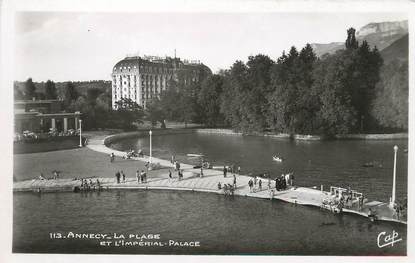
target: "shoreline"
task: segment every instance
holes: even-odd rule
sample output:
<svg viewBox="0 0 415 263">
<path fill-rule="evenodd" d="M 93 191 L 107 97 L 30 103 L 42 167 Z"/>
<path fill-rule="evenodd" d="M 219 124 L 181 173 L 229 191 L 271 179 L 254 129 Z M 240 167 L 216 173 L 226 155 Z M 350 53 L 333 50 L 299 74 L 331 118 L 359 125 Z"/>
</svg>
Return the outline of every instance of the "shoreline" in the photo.
<svg viewBox="0 0 415 263">
<path fill-rule="evenodd" d="M 196 133 L 207 134 L 221 134 L 225 135 L 246 136 L 260 136 L 273 138 L 284 139 L 291 139 L 301 141 L 311 141 L 334 140 L 383 140 L 404 139 L 408 139 L 408 133 L 403 133 L 381 134 L 345 134 L 343 135 L 339 134 L 334 136 L 334 138 L 328 138 L 325 136 L 318 135 L 296 134 L 280 133 L 278 134 L 266 132 L 262 133 L 257 132 L 255 133 L 248 133 L 236 132 L 230 129 L 214 129 L 206 128 L 204 129 L 196 129 Z"/>
<path fill-rule="evenodd" d="M 255 136 L 298 141 L 315 141 L 338 140 L 365 140 L 369 141 L 376 140 L 399 140 L 408 139 L 408 133 L 379 134 L 355 134 L 335 135 L 334 138 L 329 139 L 324 136 L 316 135 L 307 135 L 295 134 L 291 135 L 286 133 L 275 134 L 271 133 L 252 133 L 248 134 L 240 132 L 236 132 L 230 129 L 222 129 L 200 128 L 192 129 L 194 128 L 182 129 L 172 128 L 174 129 L 156 129 L 152 130 L 154 136 L 164 135 L 185 134 L 197 133 L 198 134 L 212 134 L 230 136 Z M 105 145 L 109 144 L 119 139 L 131 138 L 138 136 L 148 136 L 148 130 L 139 130 L 141 131 L 124 132 L 112 135 L 105 139 Z"/>
</svg>

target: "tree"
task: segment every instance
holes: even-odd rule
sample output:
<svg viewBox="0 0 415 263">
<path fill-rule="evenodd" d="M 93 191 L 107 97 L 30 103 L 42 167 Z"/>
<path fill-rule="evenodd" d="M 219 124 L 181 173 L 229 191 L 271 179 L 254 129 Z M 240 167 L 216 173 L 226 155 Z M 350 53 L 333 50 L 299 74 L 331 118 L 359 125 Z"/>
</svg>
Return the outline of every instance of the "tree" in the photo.
<svg viewBox="0 0 415 263">
<path fill-rule="evenodd" d="M 179 99 L 176 107 L 178 115 L 177 116 L 177 120 L 185 123 L 186 128 L 188 123 L 192 122 L 197 115 L 196 110 L 197 105 L 196 104 L 197 97 L 194 91 L 197 84 L 192 84 L 194 85 L 183 85 L 179 86 L 178 95 Z"/>
<path fill-rule="evenodd" d="M 163 108 L 160 100 L 156 98 L 150 103 L 146 105 L 146 109 L 147 117 L 151 122 L 152 126 L 155 126 L 159 121 L 161 124 L 161 128 L 166 128 L 165 120 L 166 118 L 165 110 Z"/>
<path fill-rule="evenodd" d="M 356 30 L 353 28 L 349 28 L 347 31 L 347 38 L 345 42 L 346 49 L 357 49 L 359 45 L 357 40 L 356 39 L 355 34 Z"/>
<path fill-rule="evenodd" d="M 57 97 L 57 92 L 54 81 L 48 80 L 45 85 L 45 99 L 56 99 Z"/>
<path fill-rule="evenodd" d="M 221 101 L 221 111 L 224 115 L 226 120 L 234 128 L 245 132 L 262 131 L 266 128 L 266 116 L 268 108 L 267 101 L 267 97 L 270 91 L 269 88 L 270 78 L 269 73 L 274 62 L 267 56 L 260 54 L 255 56 L 250 56 L 246 65 L 240 61 L 236 61 L 225 77 L 223 87 L 224 92 Z"/>
<path fill-rule="evenodd" d="M 123 98 L 115 103 L 117 110 L 113 112 L 114 116 L 113 115 L 112 121 L 119 127 L 123 129 L 129 130 L 130 129 L 134 129 L 136 123 L 141 123 L 144 116 L 144 112 L 142 107 L 135 102 L 129 98 Z"/>
<path fill-rule="evenodd" d="M 225 74 L 223 88 L 223 92 L 221 96 L 221 103 L 220 112 L 225 116 L 225 121 L 229 124 L 235 129 L 240 130 L 240 125 L 243 121 L 242 114 L 242 110 L 241 106 L 243 102 L 245 90 L 248 89 L 247 76 L 247 66 L 241 61 L 236 61 L 230 69 Z"/>
<path fill-rule="evenodd" d="M 368 125 L 364 125 L 364 122 L 370 118 L 370 105 L 372 104 L 376 84 L 379 80 L 380 68 L 383 63 L 383 61 L 379 53 L 375 47 L 372 51 L 366 41 L 363 41 L 361 45 L 354 49 L 350 49 L 337 53 L 344 59 L 342 72 L 344 76 L 343 80 L 344 87 L 349 91 L 351 98 L 351 103 L 356 112 L 357 121 L 352 129 L 353 132 L 364 132 L 369 129 Z"/>
<path fill-rule="evenodd" d="M 14 95 L 14 100 L 23 100 L 25 97 L 23 93 L 19 88 L 19 86 L 16 81 L 15 81 L 13 85 Z"/>
<path fill-rule="evenodd" d="M 87 97 L 88 103 L 94 106 L 96 105 L 96 101 L 98 97 L 103 91 L 101 89 L 97 88 L 89 88 L 87 91 Z"/>
<path fill-rule="evenodd" d="M 371 111 L 374 117 L 381 127 L 404 130 L 408 130 L 408 98 L 409 92 L 408 85 L 409 87 L 408 76 L 408 61 L 402 62 L 395 60 L 382 67 L 381 79 L 376 88 L 376 94 Z"/>
<path fill-rule="evenodd" d="M 95 102 L 95 106 L 94 108 L 95 112 L 96 128 L 103 128 L 108 127 L 109 120 L 108 122 L 108 120 L 111 116 L 111 110 L 112 112 L 111 103 L 111 96 L 112 95 L 107 92 L 103 92 L 105 93 L 101 93 L 96 99 Z"/>
<path fill-rule="evenodd" d="M 350 90 L 347 86 L 348 85 L 349 73 L 346 69 L 349 62 L 347 59 L 347 52 L 340 51 L 333 55 L 326 56 L 325 58 L 317 63 L 313 73 L 314 77 L 313 89 L 312 92 L 319 95 L 319 101 L 320 107 L 317 112 L 316 121 L 319 133 L 331 136 L 337 134 L 345 134 L 351 132 L 357 120 L 356 115 L 356 111 L 352 104 L 352 100 Z"/>
<path fill-rule="evenodd" d="M 36 87 L 32 80 L 32 78 L 29 78 L 25 83 L 25 97 L 27 100 L 31 100 L 32 98 L 36 98 Z"/>
<path fill-rule="evenodd" d="M 201 108 L 201 119 L 204 124 L 208 126 L 216 126 L 219 124 L 223 124 L 224 118 L 220 111 L 220 96 L 222 92 L 224 80 L 223 76 L 217 75 L 212 75 L 203 81 L 201 85 L 201 89 L 198 96 L 198 104 Z"/>
<path fill-rule="evenodd" d="M 268 124 L 273 131 L 278 132 L 296 133 L 299 122 L 297 114 L 299 106 L 299 84 L 302 77 L 300 70 L 299 54 L 294 46 L 290 50 L 287 56 L 284 51 L 282 55 L 277 61 L 277 64 L 272 67 L 271 74 L 271 88 L 272 92 L 269 97 L 269 113 L 267 119 Z M 304 62 L 306 56 L 304 53 Z"/>
<path fill-rule="evenodd" d="M 298 95 L 294 116 L 295 114 L 295 122 L 294 129 L 296 133 L 307 134 L 311 134 L 315 132 L 316 128 L 316 114 L 319 108 L 318 94 L 313 93 L 312 88 L 313 82 L 314 84 L 313 72 L 317 59 L 317 58 L 310 44 L 306 44 L 299 54 L 298 59 L 298 70 L 296 78 L 297 80 L 296 84 L 297 86 L 297 97 Z"/>
<path fill-rule="evenodd" d="M 65 105 L 69 105 L 80 96 L 75 88 L 74 84 L 71 82 L 67 82 L 65 89 L 64 95 L 64 99 Z"/>
</svg>

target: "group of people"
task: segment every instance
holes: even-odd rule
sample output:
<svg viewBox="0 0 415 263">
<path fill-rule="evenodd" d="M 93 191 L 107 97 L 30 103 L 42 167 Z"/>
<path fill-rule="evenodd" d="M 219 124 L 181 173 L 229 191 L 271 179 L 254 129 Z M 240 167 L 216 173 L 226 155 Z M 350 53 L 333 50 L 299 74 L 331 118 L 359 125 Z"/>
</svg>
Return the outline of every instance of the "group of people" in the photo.
<svg viewBox="0 0 415 263">
<path fill-rule="evenodd" d="M 235 164 L 230 165 L 232 166 L 224 166 L 223 169 L 223 175 L 225 179 L 227 177 L 227 173 L 230 172 L 233 174 L 237 173 L 239 176 L 241 172 L 241 167 L 239 166 L 238 165 L 237 169 Z"/>
<path fill-rule="evenodd" d="M 81 181 L 80 190 L 83 191 L 96 190 L 100 190 L 101 188 L 101 184 L 99 180 L 97 178 L 95 184 L 90 177 L 89 181 L 86 179 L 81 179 Z"/>
<path fill-rule="evenodd" d="M 61 172 L 56 170 L 53 170 L 52 172 L 52 176 L 51 178 L 47 178 L 42 174 L 44 173 L 40 173 L 40 177 L 39 175 L 38 180 L 44 180 L 55 179 L 59 179 L 60 175 Z"/>
<path fill-rule="evenodd" d="M 286 190 L 288 186 L 292 186 L 293 184 L 293 180 L 294 178 L 293 173 L 289 173 L 287 174 L 283 174 L 275 179 L 275 187 L 277 191 Z"/>
<path fill-rule="evenodd" d="M 275 189 L 278 191 L 286 190 L 288 187 L 293 185 L 293 181 L 294 177 L 292 172 L 287 174 L 282 174 L 282 175 L 275 178 Z M 253 178 L 248 181 L 248 187 L 249 185 L 250 192 L 256 192 L 257 190 L 262 191 L 263 189 L 263 181 L 260 177 L 256 176 L 253 177 Z M 268 178 L 268 189 L 271 190 L 272 186 L 271 182 L 271 178 L 266 174 L 264 174 L 264 177 Z"/>
<path fill-rule="evenodd" d="M 147 175 L 145 171 L 143 170 L 139 171 L 138 169 L 136 172 L 136 177 L 137 183 L 147 183 Z M 127 182 L 126 181 L 126 177 L 125 173 L 121 170 L 122 171 L 117 171 L 115 175 L 117 183 L 118 184 Z"/>
<path fill-rule="evenodd" d="M 223 186 L 219 181 L 218 186 L 218 190 L 219 190 L 223 189 L 225 195 L 234 195 L 234 192 L 236 188 L 236 187 L 235 183 L 234 185 L 224 183 Z"/>
<path fill-rule="evenodd" d="M 178 169 L 180 170 L 176 171 L 178 172 L 178 179 L 179 181 L 183 179 L 183 170 Z M 169 168 L 168 178 L 169 176 L 169 181 L 170 183 L 173 178 L 173 176 L 171 171 Z"/>
<path fill-rule="evenodd" d="M 125 156 L 122 156 L 123 159 L 130 159 L 134 157 L 140 157 L 140 158 L 144 157 L 144 154 L 142 149 L 141 149 L 137 152 L 134 151 L 136 150 L 131 149 L 127 151 Z M 115 155 L 113 152 L 108 156 L 110 157 L 110 161 L 111 163 L 115 161 Z"/>
<path fill-rule="evenodd" d="M 218 190 L 224 189 L 226 195 L 226 190 L 231 188 L 232 188 L 232 193 L 233 195 L 233 191 L 237 188 L 237 181 L 236 176 L 237 175 L 233 174 L 233 184 L 225 183 L 223 184 L 223 188 L 221 182 L 218 182 Z"/>
<path fill-rule="evenodd" d="M 249 185 L 250 192 L 255 192 L 257 188 L 258 190 L 259 188 L 259 191 L 262 191 L 262 179 L 257 177 L 256 175 L 254 178 L 255 179 L 250 179 L 248 182 L 248 187 Z M 258 188 L 257 187 L 258 184 Z"/>
<path fill-rule="evenodd" d="M 133 157 L 138 157 L 138 154 L 134 151 L 136 150 L 131 149 L 130 150 L 126 152 L 126 156 L 122 158 L 129 159 L 131 159 Z"/>
<path fill-rule="evenodd" d="M 115 175 L 117 182 L 117 184 L 119 184 L 121 180 L 121 176 L 122 178 L 122 182 L 125 183 L 126 176 L 125 175 L 123 171 L 121 170 L 122 171 L 117 171 Z"/>
<path fill-rule="evenodd" d="M 147 183 L 147 175 L 145 171 L 143 170 L 142 169 L 140 173 L 138 169 L 136 172 L 136 177 L 137 183 Z"/>
<path fill-rule="evenodd" d="M 176 161 L 173 162 L 175 170 L 176 171 L 180 171 L 180 166 L 181 168 L 180 162 Z"/>
</svg>

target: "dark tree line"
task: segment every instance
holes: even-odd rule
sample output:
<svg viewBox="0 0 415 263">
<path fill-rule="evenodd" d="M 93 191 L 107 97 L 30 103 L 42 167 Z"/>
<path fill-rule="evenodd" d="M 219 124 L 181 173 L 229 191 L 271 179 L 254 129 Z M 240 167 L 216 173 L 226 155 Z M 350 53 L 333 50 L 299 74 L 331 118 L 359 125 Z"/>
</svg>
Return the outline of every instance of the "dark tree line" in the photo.
<svg viewBox="0 0 415 263">
<path fill-rule="evenodd" d="M 198 117 L 202 123 L 210 126 L 227 125 L 237 130 L 248 132 L 262 132 L 268 130 L 278 133 L 317 134 L 331 135 L 338 134 L 368 132 L 383 124 L 373 112 L 377 92 L 376 85 L 380 80 L 380 71 L 383 61 L 376 47 L 371 48 L 366 42 L 358 43 L 355 37 L 355 30 L 350 28 L 344 50 L 340 50 L 333 54 L 317 58 L 309 43 L 299 51 L 293 46 L 288 53 L 284 53 L 275 61 L 265 55 L 249 56 L 247 62 L 236 61 L 229 70 L 208 77 L 201 82 L 196 106 L 201 109 Z"/>
<path fill-rule="evenodd" d="M 185 86 L 178 82 L 174 89 L 169 90 L 148 108 L 152 119 L 156 121 L 167 119 L 189 122 L 189 121 L 200 122 L 208 126 L 218 126 L 225 125 L 244 132 L 261 132 L 269 130 L 276 133 L 317 134 L 328 135 L 367 132 L 382 124 L 373 112 L 374 99 L 380 91 L 376 91 L 376 85 L 380 80 L 380 71 L 383 61 L 376 47 L 371 48 L 366 42 L 358 43 L 355 36 L 355 31 L 352 27 L 348 32 L 344 50 L 340 50 L 333 54 L 317 58 L 309 43 L 299 51 L 293 46 L 287 54 L 283 53 L 276 61 L 263 54 L 248 57 L 248 62 L 237 61 L 227 70 L 209 76 L 192 86 Z"/>
</svg>

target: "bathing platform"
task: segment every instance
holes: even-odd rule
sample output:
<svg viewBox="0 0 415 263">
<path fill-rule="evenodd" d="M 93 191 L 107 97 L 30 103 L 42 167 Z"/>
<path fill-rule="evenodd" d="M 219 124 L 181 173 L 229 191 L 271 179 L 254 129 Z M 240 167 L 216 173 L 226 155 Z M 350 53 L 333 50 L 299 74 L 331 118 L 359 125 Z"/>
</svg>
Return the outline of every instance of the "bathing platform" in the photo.
<svg viewBox="0 0 415 263">
<path fill-rule="evenodd" d="M 173 172 L 174 179 L 164 178 L 148 178 L 146 183 L 138 183 L 136 178 L 127 177 L 125 182 L 117 183 L 115 178 L 90 178 L 93 184 L 87 189 L 81 190 L 81 179 L 49 179 L 41 180 L 37 179 L 15 182 L 13 185 L 13 192 L 34 192 L 38 193 L 55 192 L 86 192 L 114 190 L 165 190 L 207 192 L 225 195 L 231 192 L 226 193 L 223 189 L 218 189 L 218 183 L 233 185 L 233 176 L 229 172 L 226 178 L 223 177 L 223 173 L 217 170 L 207 169 L 203 171 L 204 176 L 200 178 L 200 169 L 195 169 L 189 168 L 184 170 L 182 180 L 177 179 L 177 173 Z M 272 200 L 278 200 L 298 205 L 305 205 L 317 207 L 326 210 L 332 210 L 330 206 L 324 204 L 327 200 L 331 200 L 335 197 L 331 192 L 327 192 L 312 188 L 291 186 L 284 190 L 280 191 L 275 191 L 275 182 L 271 180 L 271 188 L 268 188 L 268 179 L 262 179 L 262 188 L 260 189 L 257 183 L 251 191 L 248 186 L 248 182 L 252 177 L 241 175 L 236 175 L 237 182 L 234 190 L 233 195 Z M 390 221 L 402 223 L 406 224 L 406 218 L 398 218 L 395 211 L 386 203 L 375 201 L 367 201 L 360 208 L 356 202 L 343 208 L 341 213 L 350 213 L 368 217 L 370 210 L 376 214 L 377 220 Z M 96 181 L 99 180 L 99 190 Z"/>
</svg>

